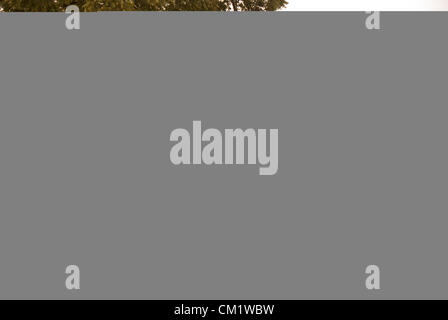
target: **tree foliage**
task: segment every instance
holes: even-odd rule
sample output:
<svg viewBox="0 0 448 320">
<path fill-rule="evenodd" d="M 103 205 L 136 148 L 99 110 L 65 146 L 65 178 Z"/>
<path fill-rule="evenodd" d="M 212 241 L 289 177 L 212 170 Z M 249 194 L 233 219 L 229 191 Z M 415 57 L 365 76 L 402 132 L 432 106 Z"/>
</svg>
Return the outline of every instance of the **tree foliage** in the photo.
<svg viewBox="0 0 448 320">
<path fill-rule="evenodd" d="M 282 8 L 287 4 L 287 0 L 0 0 L 0 7 L 3 11 L 10 12 L 62 12 L 70 5 L 77 5 L 81 11 L 89 12 L 96 11 L 274 11 Z"/>
</svg>

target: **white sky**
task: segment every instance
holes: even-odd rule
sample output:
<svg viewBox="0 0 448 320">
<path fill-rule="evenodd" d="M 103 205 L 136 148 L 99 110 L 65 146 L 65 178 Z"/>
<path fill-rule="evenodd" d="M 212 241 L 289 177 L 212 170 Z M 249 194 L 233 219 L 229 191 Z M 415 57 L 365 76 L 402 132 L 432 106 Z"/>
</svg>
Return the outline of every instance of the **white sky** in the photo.
<svg viewBox="0 0 448 320">
<path fill-rule="evenodd" d="M 421 11 L 444 10 L 448 10 L 448 0 L 288 0 L 289 4 L 286 10 L 291 11 Z"/>
</svg>

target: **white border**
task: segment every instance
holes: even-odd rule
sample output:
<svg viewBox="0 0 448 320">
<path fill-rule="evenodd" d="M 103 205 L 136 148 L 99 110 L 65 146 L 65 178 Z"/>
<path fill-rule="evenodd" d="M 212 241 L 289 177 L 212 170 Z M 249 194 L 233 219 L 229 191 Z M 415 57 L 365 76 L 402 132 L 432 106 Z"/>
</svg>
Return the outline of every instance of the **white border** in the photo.
<svg viewBox="0 0 448 320">
<path fill-rule="evenodd" d="M 289 3 L 287 7 L 284 11 L 448 11 L 448 0 L 287 0 Z"/>
</svg>

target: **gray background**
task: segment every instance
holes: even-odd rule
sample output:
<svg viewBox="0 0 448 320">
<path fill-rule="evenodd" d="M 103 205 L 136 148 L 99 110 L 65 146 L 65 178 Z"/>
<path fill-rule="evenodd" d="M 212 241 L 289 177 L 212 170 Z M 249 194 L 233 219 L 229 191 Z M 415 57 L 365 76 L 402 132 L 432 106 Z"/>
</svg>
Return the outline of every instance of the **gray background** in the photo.
<svg viewBox="0 0 448 320">
<path fill-rule="evenodd" d="M 448 298 L 447 217 L 448 21 L 446 13 L 382 13 L 382 31 L 369 31 L 364 28 L 365 13 L 287 13 L 265 14 L 171 13 L 82 14 L 80 31 L 66 31 L 64 14 L 0 14 L 0 298 L 63 298 L 221 299 L 381 298 Z M 279 128 L 279 170 L 276 176 L 258 176 L 258 166 L 173 166 L 169 160 L 170 132 L 178 127 L 191 130 L 192 120 L 201 120 L 206 128 Z M 381 291 L 373 292 L 365 290 L 365 267 L 372 263 L 381 267 Z M 73 263 L 81 268 L 81 291 L 75 292 L 65 290 L 65 267 Z"/>
</svg>

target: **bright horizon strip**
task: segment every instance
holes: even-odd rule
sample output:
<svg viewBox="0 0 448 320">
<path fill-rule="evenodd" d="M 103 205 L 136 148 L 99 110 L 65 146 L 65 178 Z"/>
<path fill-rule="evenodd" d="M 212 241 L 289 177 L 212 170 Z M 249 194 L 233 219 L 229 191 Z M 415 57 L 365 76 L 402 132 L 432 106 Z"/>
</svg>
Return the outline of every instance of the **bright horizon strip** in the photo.
<svg viewBox="0 0 448 320">
<path fill-rule="evenodd" d="M 289 3 L 283 11 L 448 11 L 448 0 L 288 0 Z"/>
</svg>

